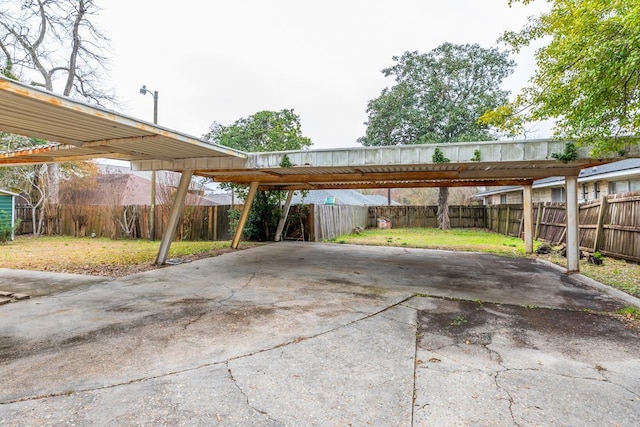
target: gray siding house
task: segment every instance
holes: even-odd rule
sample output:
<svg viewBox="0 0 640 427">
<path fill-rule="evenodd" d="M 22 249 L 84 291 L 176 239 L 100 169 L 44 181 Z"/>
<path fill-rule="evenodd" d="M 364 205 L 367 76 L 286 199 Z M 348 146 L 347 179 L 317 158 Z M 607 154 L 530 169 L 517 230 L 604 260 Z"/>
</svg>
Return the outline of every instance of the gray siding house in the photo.
<svg viewBox="0 0 640 427">
<path fill-rule="evenodd" d="M 578 199 L 580 203 L 592 201 L 611 194 L 640 191 L 640 159 L 633 158 L 581 170 L 578 180 Z M 544 179 L 538 180 L 533 183 L 533 202 L 566 202 L 565 177 L 551 177 Z M 504 187 L 491 188 L 475 194 L 474 198 L 481 200 L 485 205 L 502 204 L 523 204 L 522 186 L 508 186 Z"/>
</svg>

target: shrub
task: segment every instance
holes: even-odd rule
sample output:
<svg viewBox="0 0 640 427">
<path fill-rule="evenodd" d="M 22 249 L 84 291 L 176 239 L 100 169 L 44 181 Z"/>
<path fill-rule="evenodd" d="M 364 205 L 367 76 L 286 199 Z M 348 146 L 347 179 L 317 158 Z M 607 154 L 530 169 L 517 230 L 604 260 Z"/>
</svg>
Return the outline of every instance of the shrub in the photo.
<svg viewBox="0 0 640 427">
<path fill-rule="evenodd" d="M 17 219 L 12 227 L 11 223 L 11 217 L 3 209 L 0 213 L 0 244 L 7 244 L 11 239 L 15 230 L 19 227 L 21 220 Z"/>
</svg>

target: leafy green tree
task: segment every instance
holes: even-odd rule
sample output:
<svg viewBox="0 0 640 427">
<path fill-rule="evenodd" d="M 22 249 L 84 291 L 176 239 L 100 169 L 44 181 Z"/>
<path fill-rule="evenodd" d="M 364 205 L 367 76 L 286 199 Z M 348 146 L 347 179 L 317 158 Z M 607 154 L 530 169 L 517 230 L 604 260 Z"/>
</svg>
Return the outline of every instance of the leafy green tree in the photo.
<svg viewBox="0 0 640 427">
<path fill-rule="evenodd" d="M 279 111 L 261 111 L 246 118 L 241 118 L 228 127 L 214 122 L 203 138 L 221 145 L 248 152 L 258 152 L 298 150 L 311 146 L 312 142 L 308 137 L 303 136 L 299 116 L 291 109 L 286 109 Z M 251 240 L 271 240 L 274 236 L 275 230 L 281 214 L 281 202 L 284 193 L 280 191 L 259 191 L 256 196 L 244 232 L 245 236 Z M 246 200 L 247 192 L 247 186 L 232 185 L 233 190 Z"/>
<path fill-rule="evenodd" d="M 384 89 L 379 97 L 369 101 L 367 109 L 368 117 L 366 134 L 357 141 L 366 146 L 374 146 L 492 140 L 496 139 L 489 125 L 477 121 L 486 112 L 506 103 L 509 93 L 500 87 L 502 80 L 512 72 L 515 64 L 506 53 L 494 48 L 483 48 L 476 44 L 459 45 L 445 43 L 428 53 L 406 52 L 401 56 L 392 57 L 396 64 L 382 70 L 384 75 L 395 79 L 395 85 Z M 447 202 L 448 189 L 441 189 L 439 200 L 440 219 L 439 227 L 448 229 Z"/>
<path fill-rule="evenodd" d="M 493 112 L 485 123 L 492 120 L 506 128 L 516 122 L 555 119 L 555 137 L 575 139 L 580 144 L 591 146 L 595 154 L 601 154 L 621 151 L 628 143 L 637 143 L 640 126 L 640 2 L 636 0 L 552 0 L 549 12 L 530 19 L 526 26 L 520 31 L 503 33 L 502 39 L 516 52 L 538 40 L 550 41 L 536 51 L 537 69 L 528 86 L 519 95 L 515 101 Z M 510 4 L 517 2 L 528 4 L 534 0 L 510 0 Z"/>
</svg>

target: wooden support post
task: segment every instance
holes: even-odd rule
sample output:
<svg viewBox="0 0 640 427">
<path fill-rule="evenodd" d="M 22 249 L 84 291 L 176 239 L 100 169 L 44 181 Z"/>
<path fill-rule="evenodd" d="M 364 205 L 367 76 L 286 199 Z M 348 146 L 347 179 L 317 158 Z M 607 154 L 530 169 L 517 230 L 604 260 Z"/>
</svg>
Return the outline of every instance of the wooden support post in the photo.
<svg viewBox="0 0 640 427">
<path fill-rule="evenodd" d="M 524 231 L 525 253 L 528 254 L 533 254 L 533 208 L 532 185 L 525 185 L 523 189 L 523 219 Z"/>
<path fill-rule="evenodd" d="M 178 223 L 183 210 L 190 182 L 194 172 L 189 170 L 182 172 L 178 188 L 170 212 L 167 227 L 162 238 L 160 246 L 156 260 L 156 264 L 165 264 L 169 251 L 171 243 L 175 235 Z"/>
<path fill-rule="evenodd" d="M 282 235 L 285 223 L 289 212 L 292 199 L 294 192 L 293 190 L 288 190 L 287 196 L 283 210 L 282 215 L 279 221 L 275 235 L 274 241 L 278 242 L 282 240 Z"/>
<path fill-rule="evenodd" d="M 234 249 L 238 248 L 243 231 L 253 202 L 257 191 L 258 186 L 259 182 L 251 182 L 249 192 L 243 208 L 243 210 L 235 232 L 231 247 Z"/>
<path fill-rule="evenodd" d="M 602 196 L 601 198 L 599 210 L 598 215 L 597 225 L 594 243 L 593 251 L 596 252 L 600 250 L 602 246 L 603 241 L 604 227 L 604 219 L 606 212 L 608 208 L 607 196 Z"/>
<path fill-rule="evenodd" d="M 566 245 L 567 267 L 567 273 L 579 272 L 579 246 L 578 201 L 577 176 L 565 176 L 566 188 L 566 235 L 567 247 Z"/>
</svg>

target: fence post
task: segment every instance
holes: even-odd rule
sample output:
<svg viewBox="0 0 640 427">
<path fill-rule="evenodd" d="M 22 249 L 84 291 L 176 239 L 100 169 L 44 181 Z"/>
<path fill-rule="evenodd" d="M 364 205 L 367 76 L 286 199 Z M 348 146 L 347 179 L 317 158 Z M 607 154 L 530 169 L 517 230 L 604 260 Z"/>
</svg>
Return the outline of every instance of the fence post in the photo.
<svg viewBox="0 0 640 427">
<path fill-rule="evenodd" d="M 510 221 L 511 220 L 510 215 L 510 207 L 511 206 L 507 205 L 506 210 L 505 228 L 505 232 L 504 234 L 508 236 L 509 235 Z"/>
<path fill-rule="evenodd" d="M 539 236 L 539 232 L 543 215 L 543 209 L 544 211 L 543 203 L 539 201 L 537 209 L 536 222 L 535 228 L 534 239 L 535 240 L 537 240 Z"/>
<path fill-rule="evenodd" d="M 596 252 L 600 250 L 602 245 L 604 225 L 604 221 L 605 213 L 608 208 L 608 202 L 606 196 L 602 196 L 601 198 L 599 210 L 598 215 L 597 225 L 593 251 Z"/>
</svg>

